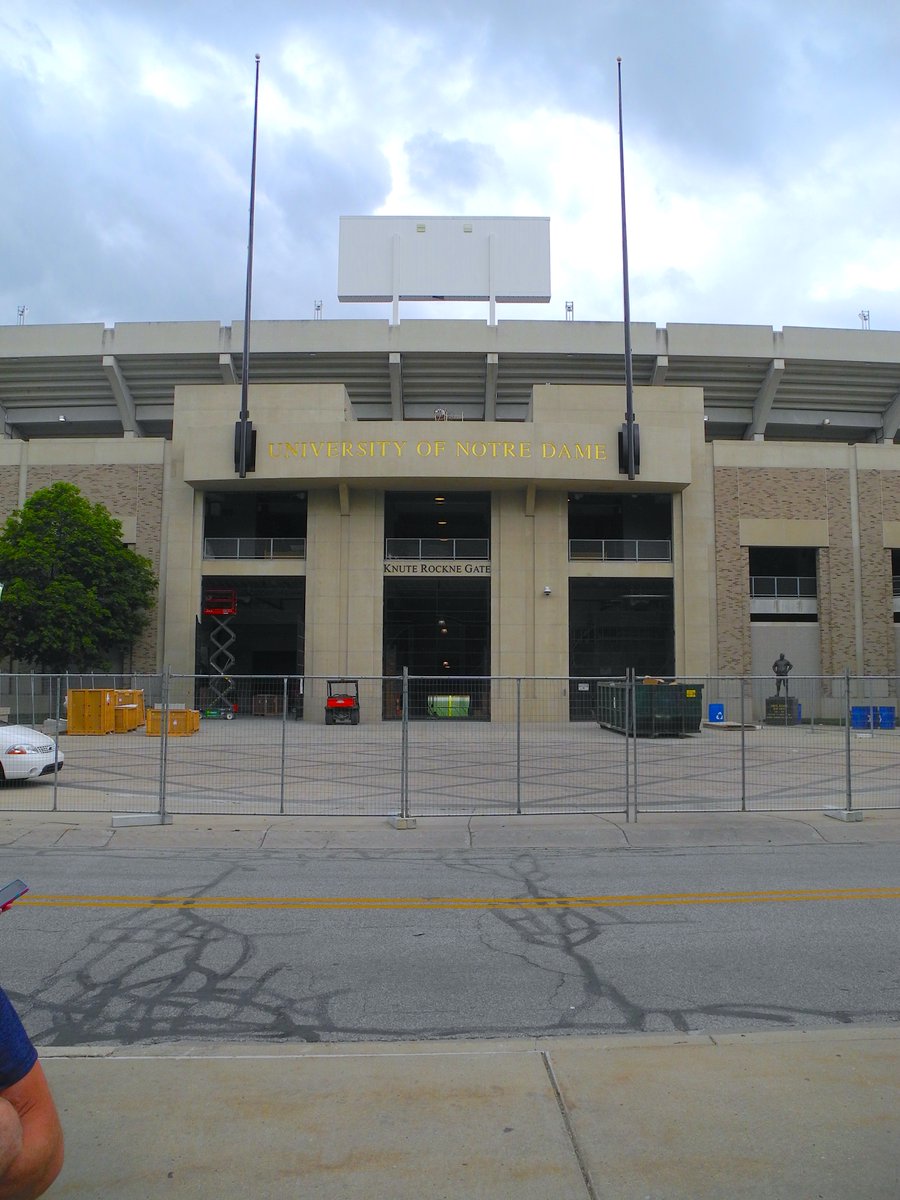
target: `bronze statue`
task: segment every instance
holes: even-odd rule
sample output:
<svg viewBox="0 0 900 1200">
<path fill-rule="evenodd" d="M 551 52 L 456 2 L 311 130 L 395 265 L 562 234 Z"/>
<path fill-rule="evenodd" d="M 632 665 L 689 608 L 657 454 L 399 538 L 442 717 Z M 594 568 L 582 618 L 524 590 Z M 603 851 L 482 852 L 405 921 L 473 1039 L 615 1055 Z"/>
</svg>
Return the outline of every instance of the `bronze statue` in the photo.
<svg viewBox="0 0 900 1200">
<path fill-rule="evenodd" d="M 772 669 L 775 675 L 776 687 L 776 696 L 780 695 L 782 684 L 784 685 L 786 698 L 788 694 L 788 676 L 793 668 L 793 664 L 787 659 L 783 651 L 773 664 Z"/>
</svg>

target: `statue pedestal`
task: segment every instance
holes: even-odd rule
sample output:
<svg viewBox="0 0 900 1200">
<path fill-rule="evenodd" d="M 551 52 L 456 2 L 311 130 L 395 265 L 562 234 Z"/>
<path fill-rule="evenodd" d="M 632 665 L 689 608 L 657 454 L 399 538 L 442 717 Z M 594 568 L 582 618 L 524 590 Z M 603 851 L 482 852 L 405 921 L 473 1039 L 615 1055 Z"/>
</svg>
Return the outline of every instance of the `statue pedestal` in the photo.
<svg viewBox="0 0 900 1200">
<path fill-rule="evenodd" d="M 794 696 L 777 695 L 766 697 L 765 710 L 765 723 L 773 725 L 794 725 L 799 724 L 801 717 L 801 706 L 799 700 Z"/>
</svg>

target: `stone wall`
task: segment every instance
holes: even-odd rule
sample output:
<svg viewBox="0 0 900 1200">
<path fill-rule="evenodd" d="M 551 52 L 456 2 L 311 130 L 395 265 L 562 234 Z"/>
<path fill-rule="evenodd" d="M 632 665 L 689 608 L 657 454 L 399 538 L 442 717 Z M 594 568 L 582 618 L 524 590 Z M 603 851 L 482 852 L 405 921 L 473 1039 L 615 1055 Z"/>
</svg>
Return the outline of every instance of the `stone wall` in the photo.
<svg viewBox="0 0 900 1200">
<path fill-rule="evenodd" d="M 866 673 L 876 675 L 894 674 L 896 667 L 895 634 L 892 618 L 885 622 L 878 619 L 880 613 L 893 613 L 892 559 L 891 550 L 885 546 L 885 522 L 900 522 L 900 472 L 859 470 L 859 491 L 863 617 L 863 642 Z"/>
<path fill-rule="evenodd" d="M 894 641 L 890 550 L 885 548 L 884 522 L 900 520 L 900 472 L 861 468 L 857 473 L 859 581 L 857 577 L 857 548 L 854 542 L 852 488 L 853 447 L 831 448 L 829 466 L 796 466 L 799 449 L 748 444 L 744 449 L 733 447 L 723 453 L 714 471 L 718 652 L 718 670 L 724 674 L 751 673 L 749 571 L 749 547 L 741 544 L 740 522 L 751 520 L 785 522 L 784 545 L 798 544 L 789 523 L 803 521 L 827 521 L 827 545 L 820 545 L 817 558 L 818 612 L 821 669 L 824 674 L 841 674 L 847 668 L 875 675 L 894 673 Z M 857 664 L 857 587 L 862 607 L 862 664 Z M 767 454 L 774 464 L 754 466 L 735 462 L 743 454 L 748 458 Z"/>
<path fill-rule="evenodd" d="M 811 521 L 828 519 L 829 547 L 820 549 L 818 561 L 819 616 L 822 672 L 842 671 L 853 648 L 853 562 L 850 529 L 849 472 L 827 468 L 717 467 L 714 473 L 718 640 L 718 670 L 724 674 L 749 674 L 752 668 L 749 579 L 749 547 L 740 545 L 740 520 Z"/>
</svg>

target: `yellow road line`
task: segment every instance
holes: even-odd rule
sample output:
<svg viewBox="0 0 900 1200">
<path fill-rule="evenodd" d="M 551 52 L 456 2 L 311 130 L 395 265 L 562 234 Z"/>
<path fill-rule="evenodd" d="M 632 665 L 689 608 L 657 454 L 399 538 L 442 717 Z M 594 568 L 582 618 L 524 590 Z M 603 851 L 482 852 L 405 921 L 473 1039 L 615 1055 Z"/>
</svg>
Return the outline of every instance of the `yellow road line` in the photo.
<svg viewBox="0 0 900 1200">
<path fill-rule="evenodd" d="M 421 910 L 434 909 L 457 910 L 510 908 L 549 909 L 608 908 L 682 905 L 811 902 L 840 900 L 900 899 L 900 887 L 867 887 L 763 891 L 701 892 L 592 896 L 446 897 L 303 897 L 273 898 L 259 897 L 84 895 L 43 895 L 30 893 L 17 904 L 48 907 L 211 909 L 240 910 Z"/>
</svg>

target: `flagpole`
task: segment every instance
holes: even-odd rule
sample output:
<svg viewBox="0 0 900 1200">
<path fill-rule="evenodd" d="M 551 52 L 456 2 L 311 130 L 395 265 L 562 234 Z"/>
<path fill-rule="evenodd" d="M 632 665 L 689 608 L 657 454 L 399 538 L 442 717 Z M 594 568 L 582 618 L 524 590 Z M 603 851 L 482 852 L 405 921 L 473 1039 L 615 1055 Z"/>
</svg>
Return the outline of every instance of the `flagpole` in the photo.
<svg viewBox="0 0 900 1200">
<path fill-rule="evenodd" d="M 249 388 L 249 344 L 250 332 L 256 176 L 260 55 L 256 53 L 253 127 L 247 260 L 241 382 L 241 407 L 236 436 L 235 459 L 240 478 L 245 478 L 248 470 L 255 471 L 255 455 L 254 432 L 249 419 L 248 394 Z"/>
<path fill-rule="evenodd" d="M 623 306 L 626 400 L 626 418 L 623 430 L 625 449 L 625 463 L 629 480 L 634 480 L 639 461 L 636 451 L 636 440 L 637 428 L 634 418 L 632 353 L 627 238 L 622 103 L 622 58 L 617 56 L 618 100 L 618 127 L 619 141 L 623 282 Z"/>
</svg>

